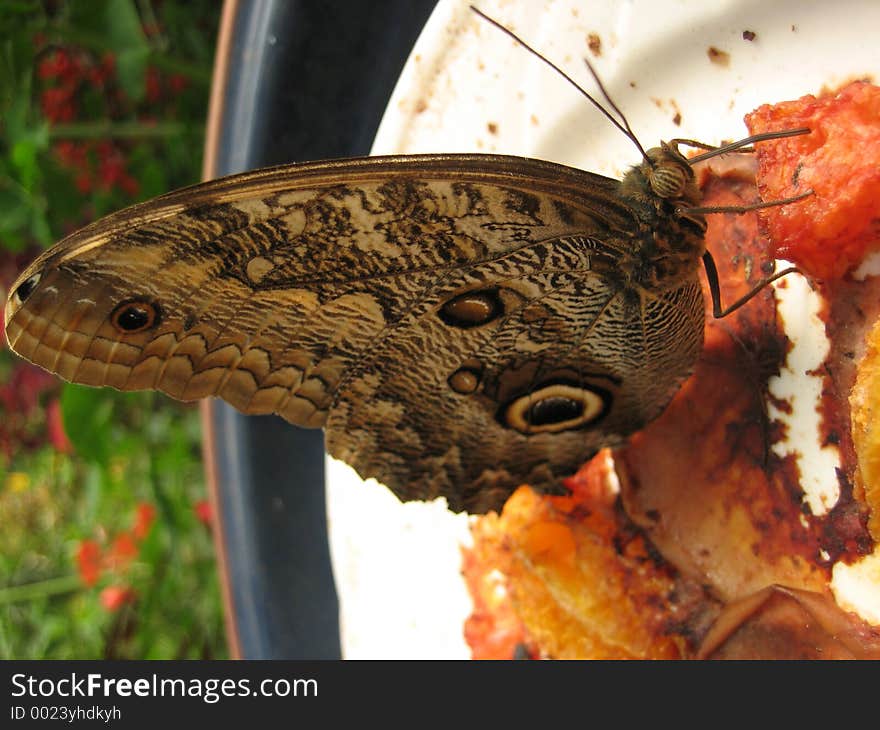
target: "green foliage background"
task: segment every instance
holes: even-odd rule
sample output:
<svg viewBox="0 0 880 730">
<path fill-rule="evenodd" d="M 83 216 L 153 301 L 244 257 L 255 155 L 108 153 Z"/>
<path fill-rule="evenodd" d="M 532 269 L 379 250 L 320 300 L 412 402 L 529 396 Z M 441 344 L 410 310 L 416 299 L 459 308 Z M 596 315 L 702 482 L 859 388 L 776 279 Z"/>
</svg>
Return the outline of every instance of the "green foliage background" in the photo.
<svg viewBox="0 0 880 730">
<path fill-rule="evenodd" d="M 0 354 L 0 401 L 3 447 L 0 457 L 0 658 L 215 658 L 227 655 L 210 530 L 205 522 L 198 411 L 153 394 L 127 394 L 60 384 L 31 371 L 5 347 Z M 137 201 L 198 181 L 213 53 L 221 3 L 214 0 L 179 2 L 155 0 L 7 0 L 0 5 L 0 239 L 3 285 L 37 252 L 88 220 Z M 137 533 L 138 505 L 147 505 L 157 515 L 145 535 L 135 538 L 136 553 L 123 560 L 112 560 L 117 539 Z M 99 546 L 103 560 L 97 582 L 90 585 L 78 556 L 85 541 Z M 51 411 L 58 402 L 70 449 L 53 426 Z M 122 588 L 125 599 L 113 604 L 107 587 Z"/>
</svg>

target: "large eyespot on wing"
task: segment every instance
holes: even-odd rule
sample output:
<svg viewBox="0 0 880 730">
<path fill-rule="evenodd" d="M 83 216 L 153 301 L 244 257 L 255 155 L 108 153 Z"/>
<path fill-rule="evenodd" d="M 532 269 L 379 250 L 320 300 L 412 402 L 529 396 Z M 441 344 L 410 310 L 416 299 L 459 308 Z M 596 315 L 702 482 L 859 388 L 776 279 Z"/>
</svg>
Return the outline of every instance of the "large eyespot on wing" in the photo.
<svg viewBox="0 0 880 730">
<path fill-rule="evenodd" d="M 438 311 L 438 316 L 448 325 L 452 327 L 465 328 L 476 327 L 485 325 L 504 314 L 504 305 L 497 288 L 490 288 L 466 292 L 452 298 L 445 302 Z"/>
<path fill-rule="evenodd" d="M 37 288 L 43 276 L 38 270 L 36 273 L 23 273 L 14 283 L 9 293 L 4 311 L 4 330 L 7 327 L 9 322 L 18 310 L 30 297 Z M 34 268 L 30 267 L 29 271 Z"/>
<path fill-rule="evenodd" d="M 25 302 L 36 287 L 41 278 L 41 274 L 37 273 L 28 277 L 23 281 L 15 286 L 12 291 L 12 299 L 19 306 Z"/>
<path fill-rule="evenodd" d="M 114 308 L 110 315 L 110 320 L 114 327 L 123 335 L 140 333 L 158 326 L 161 321 L 161 309 L 158 303 L 134 299 L 122 302 Z"/>
<path fill-rule="evenodd" d="M 498 416 L 503 425 L 508 426 L 523 434 L 552 433 L 583 428 L 597 423 L 606 415 L 611 405 L 611 392 L 596 386 L 564 383 L 543 384 L 503 406 Z"/>
</svg>

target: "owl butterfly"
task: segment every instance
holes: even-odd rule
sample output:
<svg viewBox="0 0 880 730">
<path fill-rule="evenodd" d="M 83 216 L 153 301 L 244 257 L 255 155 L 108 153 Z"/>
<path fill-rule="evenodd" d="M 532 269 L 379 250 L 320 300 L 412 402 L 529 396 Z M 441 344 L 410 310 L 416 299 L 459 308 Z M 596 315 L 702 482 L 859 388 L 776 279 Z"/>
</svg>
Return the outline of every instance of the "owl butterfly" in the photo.
<svg viewBox="0 0 880 730">
<path fill-rule="evenodd" d="M 602 446 L 616 445 L 659 414 L 694 367 L 703 339 L 704 303 L 697 272 L 703 260 L 709 278 L 716 317 L 723 313 L 714 266 L 704 244 L 705 213 L 691 164 L 726 149 L 712 149 L 689 162 L 678 150 L 679 139 L 644 152 L 628 126 L 602 110 L 638 146 L 643 158 L 621 181 L 540 160 L 495 155 L 451 154 L 379 157 L 289 165 L 226 177 L 183 189 L 110 215 L 69 236 L 37 258 L 13 285 L 5 311 L 6 337 L 16 353 L 69 381 L 124 390 L 155 389 L 185 401 L 216 395 L 247 414 L 276 414 L 299 426 L 325 428 L 328 452 L 388 486 L 403 500 L 445 497 L 452 511 L 499 509 L 510 492 L 524 482 L 549 493 Z"/>
</svg>

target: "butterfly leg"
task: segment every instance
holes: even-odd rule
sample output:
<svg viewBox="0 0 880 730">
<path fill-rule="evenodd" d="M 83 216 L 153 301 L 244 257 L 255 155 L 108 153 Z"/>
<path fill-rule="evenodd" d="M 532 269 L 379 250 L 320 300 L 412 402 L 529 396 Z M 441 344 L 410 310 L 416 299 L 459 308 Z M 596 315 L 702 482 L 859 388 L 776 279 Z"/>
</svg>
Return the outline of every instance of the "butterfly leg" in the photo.
<svg viewBox="0 0 880 730">
<path fill-rule="evenodd" d="M 725 317 L 738 309 L 750 300 L 772 282 L 791 273 L 802 273 L 795 267 L 789 267 L 773 274 L 763 279 L 750 291 L 726 308 L 722 306 L 718 274 L 716 265 L 710 251 L 705 251 L 702 257 L 712 300 L 713 317 L 717 319 Z"/>
<path fill-rule="evenodd" d="M 755 203 L 739 206 L 709 206 L 681 207 L 676 209 L 676 213 L 681 214 L 705 214 L 728 213 L 741 214 L 761 209 L 785 205 L 802 200 L 814 194 L 814 190 L 809 190 L 805 192 L 792 197 L 769 201 L 760 201 Z"/>
</svg>

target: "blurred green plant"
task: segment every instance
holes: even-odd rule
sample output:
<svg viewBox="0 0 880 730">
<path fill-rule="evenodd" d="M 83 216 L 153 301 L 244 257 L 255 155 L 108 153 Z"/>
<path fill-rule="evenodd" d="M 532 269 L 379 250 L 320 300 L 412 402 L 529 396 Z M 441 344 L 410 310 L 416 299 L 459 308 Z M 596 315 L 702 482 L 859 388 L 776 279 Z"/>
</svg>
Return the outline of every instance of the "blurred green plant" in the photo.
<svg viewBox="0 0 880 730">
<path fill-rule="evenodd" d="M 152 394 L 127 394 L 61 384 L 12 356 L 4 346 L 0 360 L 0 658 L 213 658 L 227 655 L 201 463 L 198 411 Z M 209 0 L 181 3 L 164 0 L 81 0 L 66 2 L 11 0 L 0 5 L 0 274 L 4 288 L 35 253 L 89 220 L 129 204 L 198 180 L 214 42 L 221 3 Z"/>
</svg>

